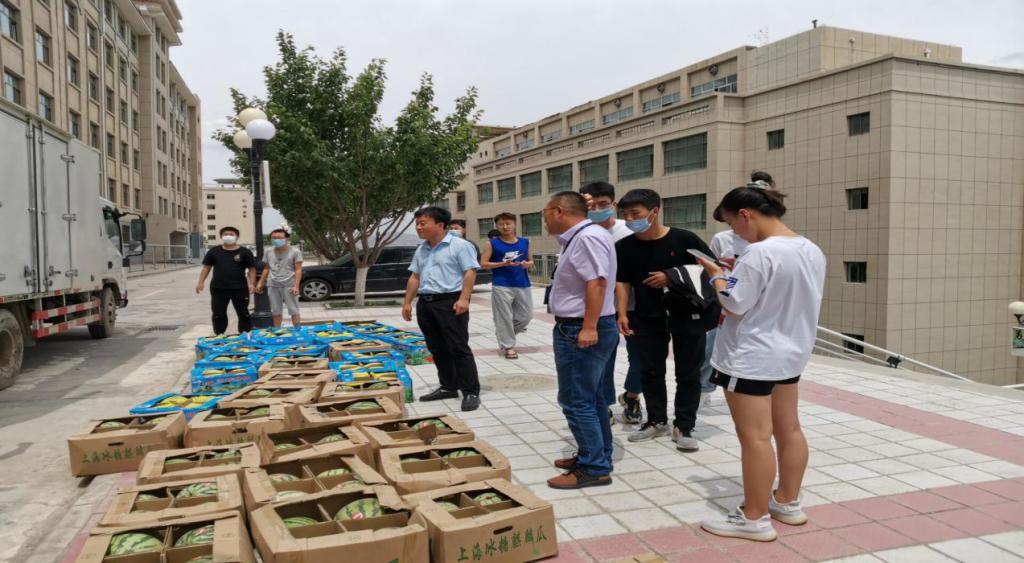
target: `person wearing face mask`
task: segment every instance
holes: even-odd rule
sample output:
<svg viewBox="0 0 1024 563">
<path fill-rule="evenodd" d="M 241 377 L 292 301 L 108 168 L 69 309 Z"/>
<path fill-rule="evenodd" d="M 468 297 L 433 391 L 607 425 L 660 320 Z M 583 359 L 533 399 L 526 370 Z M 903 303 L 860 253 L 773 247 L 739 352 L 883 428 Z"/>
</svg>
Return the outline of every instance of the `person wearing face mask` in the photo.
<svg viewBox="0 0 1024 563">
<path fill-rule="evenodd" d="M 289 234 L 285 229 L 279 228 L 270 232 L 272 251 L 266 253 L 266 262 L 257 289 L 257 293 L 267 290 L 275 327 L 282 326 L 284 305 L 286 305 L 291 318 L 292 326 L 299 326 L 301 321 L 298 298 L 300 291 L 303 258 L 301 252 L 289 244 Z"/>
<path fill-rule="evenodd" d="M 466 221 L 461 219 L 452 219 L 451 223 L 449 226 L 449 233 L 458 238 L 466 239 L 467 233 L 467 228 Z M 478 247 L 476 250 L 477 256 L 477 261 L 480 262 L 481 256 L 481 252 Z"/>
<path fill-rule="evenodd" d="M 634 336 L 640 344 L 642 390 L 649 417 L 637 430 L 628 436 L 629 441 L 640 442 L 671 434 L 677 449 L 686 452 L 698 451 L 700 443 L 692 436 L 701 395 L 699 372 L 705 354 L 705 333 L 717 323 L 720 309 L 716 306 L 699 314 L 685 314 L 670 309 L 665 298 L 673 270 L 696 264 L 696 259 L 686 250 L 693 249 L 708 254 L 710 250 L 698 236 L 687 230 L 666 226 L 661 223 L 661 197 L 650 189 L 636 189 L 624 194 L 618 205 L 633 235 L 616 243 L 617 262 L 617 312 L 620 332 L 626 336 Z M 670 429 L 667 415 L 666 364 L 670 340 L 674 354 L 676 389 L 674 400 L 674 425 Z M 630 289 L 635 294 L 635 310 L 631 316 L 627 310 Z"/>
<path fill-rule="evenodd" d="M 212 319 L 214 334 L 224 334 L 228 326 L 227 308 L 229 303 L 234 307 L 238 320 L 238 333 L 248 332 L 252 327 L 248 307 L 250 294 L 255 292 L 257 263 L 253 254 L 249 249 L 238 245 L 239 230 L 233 227 L 224 227 L 220 231 L 223 244 L 209 249 L 202 261 L 203 266 L 196 288 L 196 293 L 201 293 L 212 270 L 213 276 L 210 286 Z"/>
</svg>

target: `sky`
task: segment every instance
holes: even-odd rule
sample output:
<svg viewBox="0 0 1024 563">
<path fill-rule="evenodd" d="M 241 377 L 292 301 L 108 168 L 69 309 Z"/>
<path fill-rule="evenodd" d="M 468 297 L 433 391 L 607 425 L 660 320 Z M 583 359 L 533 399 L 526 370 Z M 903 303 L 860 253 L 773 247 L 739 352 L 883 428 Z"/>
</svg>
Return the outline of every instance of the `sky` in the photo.
<svg viewBox="0 0 1024 563">
<path fill-rule="evenodd" d="M 509 126 L 525 124 L 737 47 L 781 39 L 811 28 L 812 18 L 824 25 L 962 46 L 964 62 L 1024 69 L 1024 37 L 1019 28 L 1024 19 L 1024 0 L 899 0 L 844 2 L 829 0 L 718 1 L 672 0 L 506 0 L 499 2 L 480 0 L 177 0 L 183 16 L 182 46 L 172 48 L 171 59 L 202 103 L 203 181 L 232 176 L 227 149 L 209 138 L 232 111 L 229 90 L 232 86 L 251 96 L 264 94 L 262 68 L 277 61 L 275 35 L 279 29 L 294 34 L 298 46 L 312 46 L 325 59 L 338 47 L 347 51 L 350 72 L 358 74 L 373 57 L 387 60 L 388 87 L 381 111 L 385 122 L 392 121 L 409 99 L 423 72 L 433 74 L 438 107 L 446 113 L 469 86 L 477 86 L 483 124 Z M 280 216 L 269 214 L 266 224 L 280 223 Z"/>
</svg>

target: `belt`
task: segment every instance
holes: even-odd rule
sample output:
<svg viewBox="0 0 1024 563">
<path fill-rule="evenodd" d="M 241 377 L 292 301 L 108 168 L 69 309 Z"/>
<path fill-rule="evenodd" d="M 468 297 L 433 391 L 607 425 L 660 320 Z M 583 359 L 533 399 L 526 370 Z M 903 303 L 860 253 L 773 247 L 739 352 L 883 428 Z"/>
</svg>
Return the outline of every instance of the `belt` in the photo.
<svg viewBox="0 0 1024 563">
<path fill-rule="evenodd" d="M 565 317 L 555 316 L 556 323 L 563 324 L 574 325 L 583 324 L 584 318 L 580 317 Z M 600 319 L 609 318 L 614 318 L 614 315 L 608 315 L 604 316 L 598 318 Z"/>
<path fill-rule="evenodd" d="M 455 299 L 456 300 L 461 296 L 461 292 L 450 292 L 452 293 L 430 294 L 418 294 L 418 297 L 426 302 L 442 301 Z"/>
</svg>

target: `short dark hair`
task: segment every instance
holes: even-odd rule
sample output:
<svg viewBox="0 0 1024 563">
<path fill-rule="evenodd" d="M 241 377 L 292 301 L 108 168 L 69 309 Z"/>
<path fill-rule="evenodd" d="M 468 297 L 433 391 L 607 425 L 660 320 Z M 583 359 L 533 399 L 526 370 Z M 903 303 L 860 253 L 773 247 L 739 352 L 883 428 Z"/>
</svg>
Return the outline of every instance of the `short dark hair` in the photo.
<svg viewBox="0 0 1024 563">
<path fill-rule="evenodd" d="M 501 236 L 501 232 L 496 229 L 491 229 L 487 234 L 487 238 L 490 239 L 496 238 Z"/>
<path fill-rule="evenodd" d="M 234 233 L 236 237 L 240 236 L 240 231 L 236 228 L 232 226 L 226 226 L 222 228 L 221 228 L 219 232 L 219 235 L 223 237 L 224 233 L 229 231 Z"/>
<path fill-rule="evenodd" d="M 750 178 L 751 182 L 762 181 L 767 183 L 773 188 L 775 188 L 775 183 L 771 175 L 765 171 L 761 170 L 755 170 L 751 172 Z"/>
<path fill-rule="evenodd" d="M 662 200 L 658 193 L 653 190 L 640 188 L 631 190 L 628 192 L 619 200 L 618 205 L 620 209 L 638 205 L 643 207 L 648 210 L 661 207 Z"/>
<path fill-rule="evenodd" d="M 591 182 L 581 187 L 580 192 L 582 194 L 589 195 L 593 198 L 602 197 L 608 197 L 614 201 L 615 199 L 615 190 L 613 185 L 607 182 L 601 181 L 594 181 L 596 182 Z"/>
<path fill-rule="evenodd" d="M 466 221 L 462 219 L 452 219 L 449 223 L 449 227 L 456 225 L 460 226 L 465 229 L 467 226 Z"/>
<path fill-rule="evenodd" d="M 753 210 L 767 216 L 781 218 L 786 212 L 786 207 L 784 203 L 785 194 L 775 190 L 742 186 L 729 191 L 715 210 L 715 219 L 720 222 L 724 222 L 723 212 L 735 214 L 742 209 Z"/>
<path fill-rule="evenodd" d="M 494 217 L 493 220 L 495 224 L 502 220 L 508 220 L 514 222 L 516 221 L 516 217 L 514 214 L 507 212 L 501 212 Z"/>
<path fill-rule="evenodd" d="M 446 228 L 451 222 L 451 212 L 440 207 L 432 206 L 428 206 L 415 211 L 414 218 L 427 217 L 438 223 L 443 224 Z"/>
<path fill-rule="evenodd" d="M 573 191 L 562 191 L 552 196 L 551 201 L 554 201 L 566 211 L 577 216 L 586 216 L 588 211 L 587 205 L 586 201 L 581 194 Z"/>
<path fill-rule="evenodd" d="M 272 237 L 275 233 L 282 233 L 286 239 L 290 237 L 289 233 L 286 229 L 282 228 L 277 228 L 273 230 L 268 235 Z"/>
</svg>

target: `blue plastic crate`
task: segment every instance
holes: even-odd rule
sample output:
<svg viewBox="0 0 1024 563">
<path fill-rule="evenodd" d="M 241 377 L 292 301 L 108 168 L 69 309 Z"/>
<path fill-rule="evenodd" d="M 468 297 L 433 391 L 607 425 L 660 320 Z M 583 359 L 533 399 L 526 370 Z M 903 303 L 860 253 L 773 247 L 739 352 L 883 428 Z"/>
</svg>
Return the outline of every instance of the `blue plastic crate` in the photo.
<svg viewBox="0 0 1024 563">
<path fill-rule="evenodd" d="M 393 350 L 344 352 L 341 355 L 342 362 L 363 361 L 371 361 L 374 359 L 390 359 L 395 362 L 396 367 L 402 368 L 406 366 L 405 355 L 400 351 L 392 349 Z"/>
<path fill-rule="evenodd" d="M 288 327 L 255 330 L 250 333 L 250 339 L 255 343 L 263 345 L 293 345 L 309 343 L 313 340 L 306 331 L 301 327 L 296 328 Z"/>
<path fill-rule="evenodd" d="M 329 363 L 329 369 L 339 373 L 362 371 L 366 371 L 374 369 L 386 370 L 396 370 L 401 367 L 390 357 L 384 358 L 375 358 L 361 359 L 345 360 Z M 381 364 L 373 367 L 365 367 L 369 364 Z M 355 367 L 344 367 L 346 366 L 357 366 Z"/>
<path fill-rule="evenodd" d="M 195 367 L 202 368 L 216 368 L 257 367 L 264 362 L 267 355 L 267 351 L 256 352 L 245 354 L 235 354 L 230 351 L 223 351 L 210 354 L 203 359 L 195 363 Z M 217 359 L 229 356 L 237 356 L 240 355 L 245 358 L 231 361 Z"/>
<path fill-rule="evenodd" d="M 318 324 L 304 325 L 300 326 L 299 329 L 311 335 L 314 332 L 325 330 L 344 330 L 344 328 L 340 322 L 334 321 L 326 321 Z"/>
<path fill-rule="evenodd" d="M 246 344 L 248 341 L 246 335 L 232 335 L 220 338 L 214 337 L 202 337 L 198 339 L 195 346 L 196 358 L 201 359 L 213 351 L 223 350 Z"/>
<path fill-rule="evenodd" d="M 362 333 L 371 331 L 371 330 L 379 328 L 391 328 L 376 321 L 351 321 L 347 323 L 343 322 L 341 323 L 345 328 L 353 331 Z"/>
<path fill-rule="evenodd" d="M 265 359 L 275 357 L 296 358 L 301 357 L 322 358 L 327 357 L 329 346 L 325 344 L 304 343 L 296 345 L 274 346 L 269 349 Z M 308 350 L 298 350 L 298 348 L 308 348 Z"/>
<path fill-rule="evenodd" d="M 186 418 L 190 420 L 196 413 L 214 408 L 221 399 L 228 395 L 225 393 L 165 393 L 142 403 L 130 409 L 130 414 L 136 415 L 167 414 L 177 412 L 182 412 Z M 202 404 L 187 408 L 175 407 L 157 407 L 155 406 L 165 399 L 177 395 L 185 397 L 204 396 L 210 396 L 211 399 Z"/>
<path fill-rule="evenodd" d="M 343 382 L 357 381 L 357 374 L 365 377 L 376 378 L 380 378 L 386 372 L 395 372 L 395 379 L 403 385 L 405 402 L 410 403 L 414 402 L 413 383 L 409 373 L 405 368 L 389 369 L 378 369 L 373 369 L 339 372 L 336 381 Z"/>
<path fill-rule="evenodd" d="M 348 330 L 338 330 L 332 329 L 328 331 L 310 331 L 309 334 L 313 342 L 324 344 L 328 344 L 332 342 L 356 339 L 366 337 L 361 333 Z"/>
<path fill-rule="evenodd" d="M 240 388 L 255 382 L 258 377 L 257 369 L 252 366 L 226 369 L 241 369 L 244 373 L 236 374 L 228 373 L 207 375 L 202 372 L 213 368 L 204 368 L 196 367 L 191 370 L 191 392 L 196 393 L 219 392 L 233 392 Z"/>
</svg>

